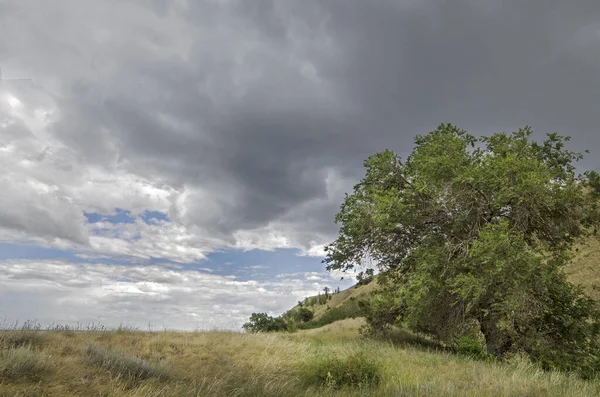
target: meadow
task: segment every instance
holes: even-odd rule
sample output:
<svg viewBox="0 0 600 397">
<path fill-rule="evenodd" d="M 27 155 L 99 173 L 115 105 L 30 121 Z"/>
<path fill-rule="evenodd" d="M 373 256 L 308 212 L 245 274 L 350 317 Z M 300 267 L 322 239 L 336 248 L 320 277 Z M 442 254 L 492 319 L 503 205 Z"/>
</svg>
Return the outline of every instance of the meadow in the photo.
<svg viewBox="0 0 600 397">
<path fill-rule="evenodd" d="M 232 332 L 145 332 L 126 329 L 118 330 L 87 331 L 23 329 L 6 330 L 0 333 L 0 396 L 304 396 L 600 396 L 600 381 L 585 381 L 574 375 L 542 371 L 522 357 L 515 356 L 503 364 L 478 360 L 435 349 L 409 334 L 398 334 L 396 338 L 387 341 L 367 340 L 358 333 L 362 319 L 346 319 L 318 328 L 291 333 L 251 334 Z"/>
</svg>

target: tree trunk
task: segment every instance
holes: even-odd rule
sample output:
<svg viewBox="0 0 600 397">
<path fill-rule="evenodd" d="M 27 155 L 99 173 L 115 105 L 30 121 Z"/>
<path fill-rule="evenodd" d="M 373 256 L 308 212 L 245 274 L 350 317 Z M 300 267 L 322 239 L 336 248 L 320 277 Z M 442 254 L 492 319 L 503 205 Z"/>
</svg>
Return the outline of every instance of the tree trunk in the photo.
<svg viewBox="0 0 600 397">
<path fill-rule="evenodd" d="M 510 349 L 512 342 L 511 337 L 497 327 L 497 319 L 487 317 L 479 320 L 480 325 L 480 329 L 485 338 L 486 344 L 486 349 L 487 353 L 500 359 Z"/>
</svg>

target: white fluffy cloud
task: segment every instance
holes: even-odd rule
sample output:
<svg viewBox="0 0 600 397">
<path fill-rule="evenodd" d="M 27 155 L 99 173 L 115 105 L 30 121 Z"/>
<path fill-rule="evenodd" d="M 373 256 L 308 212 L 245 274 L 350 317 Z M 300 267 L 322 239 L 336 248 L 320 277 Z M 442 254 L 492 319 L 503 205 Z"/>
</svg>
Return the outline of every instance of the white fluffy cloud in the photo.
<svg viewBox="0 0 600 397">
<path fill-rule="evenodd" d="M 78 324 L 101 323 L 108 326 L 129 325 L 145 328 L 150 324 L 155 329 L 169 328 L 184 329 L 205 328 L 238 329 L 252 312 L 268 312 L 272 315 L 279 315 L 305 297 L 316 294 L 326 286 L 331 288 L 336 280 L 329 275 L 315 272 L 307 273 L 282 274 L 270 281 L 241 281 L 232 276 L 219 276 L 200 270 L 190 270 L 159 265 L 134 265 L 116 266 L 97 263 L 72 263 L 60 261 L 6 260 L 0 262 L 0 297 L 4 303 L 2 312 L 7 318 L 24 320 L 35 319 L 46 325 L 53 323 L 74 325 Z M 19 301 L 18 305 L 10 304 Z"/>
</svg>

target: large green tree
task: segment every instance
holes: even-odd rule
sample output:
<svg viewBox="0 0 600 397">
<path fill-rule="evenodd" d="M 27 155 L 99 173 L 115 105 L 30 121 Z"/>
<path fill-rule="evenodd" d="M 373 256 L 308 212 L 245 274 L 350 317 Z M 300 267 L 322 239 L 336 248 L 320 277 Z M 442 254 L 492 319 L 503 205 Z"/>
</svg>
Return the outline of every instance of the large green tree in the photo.
<svg viewBox="0 0 600 397">
<path fill-rule="evenodd" d="M 389 150 L 372 156 L 365 161 L 366 175 L 346 198 L 335 221 L 341 225 L 339 238 L 327 247 L 326 263 L 329 269 L 349 270 L 369 259 L 377 263 L 381 271 L 380 282 L 384 287 L 371 303 L 371 310 L 367 318 L 373 329 L 400 324 L 450 343 L 474 330 L 484 337 L 488 353 L 501 358 L 506 352 L 523 351 L 549 366 L 570 369 L 597 363 L 597 310 L 594 302 L 583 295 L 580 289 L 567 281 L 562 267 L 568 262 L 572 244 L 597 222 L 595 198 L 585 190 L 585 178 L 577 174 L 574 164 L 583 156 L 565 149 L 566 137 L 550 133 L 544 142 L 538 143 L 531 139 L 532 131 L 527 127 L 511 134 L 502 133 L 477 138 L 450 124 L 442 124 L 432 133 L 416 137 L 414 150 L 405 161 Z"/>
</svg>

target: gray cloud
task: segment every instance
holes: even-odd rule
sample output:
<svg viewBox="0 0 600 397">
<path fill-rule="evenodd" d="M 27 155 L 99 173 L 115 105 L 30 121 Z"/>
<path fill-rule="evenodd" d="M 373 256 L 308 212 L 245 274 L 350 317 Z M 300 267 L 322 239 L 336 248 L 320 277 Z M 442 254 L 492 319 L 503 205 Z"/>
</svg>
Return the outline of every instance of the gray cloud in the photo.
<svg viewBox="0 0 600 397">
<path fill-rule="evenodd" d="M 82 217 L 73 215 L 83 210 L 109 210 L 113 205 L 136 210 L 153 209 L 169 212 L 192 250 L 207 252 L 221 245 L 270 248 L 285 246 L 309 248 L 335 238 L 332 220 L 345 191 L 360 177 L 362 162 L 370 153 L 387 148 L 408 154 L 414 134 L 427 132 L 441 122 L 452 122 L 477 134 L 514 129 L 529 123 L 539 133 L 558 131 L 573 136 L 574 149 L 600 149 L 600 134 L 596 132 L 600 59 L 597 17 L 600 7 L 595 1 L 556 2 L 430 1 L 224 1 L 53 1 L 16 0 L 5 2 L 0 17 L 0 60 L 5 74 L 31 75 L 37 84 L 31 93 L 4 85 L 0 90 L 13 93 L 34 114 L 28 118 L 11 107 L 4 118 L 19 121 L 1 129 L 21 146 L 34 141 L 37 155 L 28 160 L 36 166 L 11 167 L 10 187 L 28 178 L 51 187 L 55 201 L 31 191 L 26 201 L 16 188 L 5 189 L 3 203 L 22 202 L 23 214 L 39 211 L 33 224 L 0 212 L 0 226 L 43 236 L 51 236 L 87 242 Z M 24 154 L 15 150 L 3 152 L 4 164 L 17 164 Z M 52 114 L 40 122 L 33 108 L 52 110 Z M 92 195 L 89 180 L 104 181 L 103 188 Z M 598 157 L 589 156 L 583 166 L 599 169 Z"/>
</svg>

